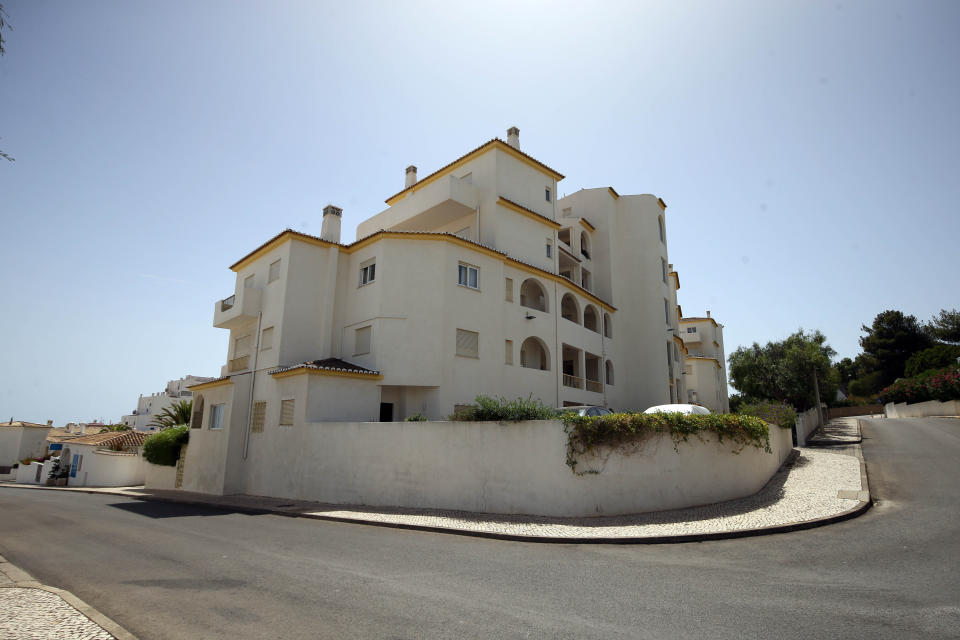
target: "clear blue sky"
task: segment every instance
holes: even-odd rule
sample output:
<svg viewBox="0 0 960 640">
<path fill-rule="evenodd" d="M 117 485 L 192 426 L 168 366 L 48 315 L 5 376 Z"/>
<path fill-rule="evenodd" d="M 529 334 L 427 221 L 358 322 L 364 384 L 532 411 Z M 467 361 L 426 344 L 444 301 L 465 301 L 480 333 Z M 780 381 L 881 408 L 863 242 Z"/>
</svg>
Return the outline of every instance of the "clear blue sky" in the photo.
<svg viewBox="0 0 960 640">
<path fill-rule="evenodd" d="M 0 59 L 0 148 L 17 158 L 0 164 L 2 355 L 0 359 L 0 418 L 64 421 L 117 418 L 133 409 L 137 398 L 184 374 L 217 375 L 226 357 L 227 332 L 212 327 L 213 303 L 234 290 L 230 264 L 285 227 L 318 234 L 324 204 L 344 207 L 344 238 L 352 241 L 357 222 L 385 208 L 382 200 L 402 188 L 405 166 L 415 163 L 424 175 L 516 124 L 523 149 L 568 176 L 559 191 L 611 185 L 621 193 L 655 193 L 668 203 L 669 256 L 681 275 L 680 301 L 687 316 L 709 310 L 724 325 L 728 354 L 740 345 L 782 338 L 799 328 L 822 330 L 842 357 L 858 354 L 859 326 L 890 307 L 927 320 L 940 309 L 960 307 L 960 162 L 960 3 L 956 2 L 497 2 L 310 2 L 270 1 L 63 2 L 3 0 L 13 31 L 6 31 L 7 55 Z"/>
</svg>

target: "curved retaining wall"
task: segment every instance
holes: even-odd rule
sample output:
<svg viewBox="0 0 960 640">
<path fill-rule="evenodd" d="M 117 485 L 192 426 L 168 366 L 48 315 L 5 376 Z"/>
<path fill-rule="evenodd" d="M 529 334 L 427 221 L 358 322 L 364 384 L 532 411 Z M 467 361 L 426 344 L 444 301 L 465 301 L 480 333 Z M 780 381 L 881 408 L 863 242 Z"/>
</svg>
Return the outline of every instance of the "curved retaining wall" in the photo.
<svg viewBox="0 0 960 640">
<path fill-rule="evenodd" d="M 580 463 L 578 469 L 598 471 L 576 476 L 565 463 L 567 438 L 562 424 L 555 421 L 531 421 L 518 423 L 464 422 L 345 423 L 309 423 L 291 428 L 271 428 L 252 436 L 249 459 L 243 463 L 243 492 L 248 494 L 344 504 L 461 510 L 475 512 L 576 517 L 629 514 L 707 504 L 751 495 L 761 489 L 791 451 L 791 430 L 771 426 L 771 454 L 750 446 L 733 455 L 731 442 L 717 443 L 712 436 L 680 444 L 676 453 L 669 436 L 656 436 L 628 455 L 613 451 Z M 185 475 L 194 472 L 188 464 Z"/>
</svg>

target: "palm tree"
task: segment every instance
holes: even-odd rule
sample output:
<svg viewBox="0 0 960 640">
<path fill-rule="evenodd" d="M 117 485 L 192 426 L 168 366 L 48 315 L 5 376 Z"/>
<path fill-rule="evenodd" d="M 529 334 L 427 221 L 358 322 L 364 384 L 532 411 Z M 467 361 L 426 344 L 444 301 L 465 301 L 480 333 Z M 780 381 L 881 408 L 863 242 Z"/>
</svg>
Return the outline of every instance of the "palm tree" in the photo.
<svg viewBox="0 0 960 640">
<path fill-rule="evenodd" d="M 184 401 L 174 402 L 171 406 L 163 408 L 148 425 L 157 427 L 160 431 L 171 427 L 189 424 L 192 416 L 192 400 L 182 400 Z"/>
</svg>

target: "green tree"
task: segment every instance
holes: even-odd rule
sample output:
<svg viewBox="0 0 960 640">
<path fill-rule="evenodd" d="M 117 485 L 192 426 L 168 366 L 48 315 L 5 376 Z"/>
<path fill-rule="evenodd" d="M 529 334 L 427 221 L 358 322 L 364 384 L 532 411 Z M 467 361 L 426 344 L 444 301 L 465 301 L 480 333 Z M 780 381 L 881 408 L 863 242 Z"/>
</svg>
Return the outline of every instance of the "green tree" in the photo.
<svg viewBox="0 0 960 640">
<path fill-rule="evenodd" d="M 764 347 L 755 342 L 751 347 L 740 347 L 728 357 L 731 385 L 742 394 L 744 401 L 775 400 L 802 409 L 814 406 L 816 396 L 813 383 L 813 376 L 815 371 L 822 401 L 830 401 L 835 397 L 841 376 L 831 364 L 831 358 L 837 354 L 827 343 L 826 337 L 818 330 L 807 333 L 801 329 L 784 340 L 775 342 L 768 342 Z"/>
<path fill-rule="evenodd" d="M 859 339 L 864 354 L 875 359 L 879 387 L 873 388 L 870 392 L 875 392 L 899 378 L 904 376 L 907 361 L 912 355 L 933 345 L 933 341 L 924 327 L 919 324 L 916 317 L 893 310 L 887 310 L 877 315 L 871 326 L 862 325 L 862 330 L 867 334 Z"/>
<path fill-rule="evenodd" d="M 932 318 L 931 322 L 926 327 L 931 336 L 939 341 L 951 344 L 960 344 L 960 311 L 955 309 L 948 311 L 942 308 L 940 313 Z"/>
<path fill-rule="evenodd" d="M 907 360 L 905 368 L 905 377 L 912 377 L 931 370 L 940 369 L 955 364 L 960 356 L 960 345 L 938 344 L 914 354 Z"/>
<path fill-rule="evenodd" d="M 163 408 L 147 426 L 154 426 L 161 430 L 177 426 L 185 425 L 189 425 L 192 414 L 192 400 L 188 401 L 184 401 L 174 402 L 171 406 Z"/>
</svg>

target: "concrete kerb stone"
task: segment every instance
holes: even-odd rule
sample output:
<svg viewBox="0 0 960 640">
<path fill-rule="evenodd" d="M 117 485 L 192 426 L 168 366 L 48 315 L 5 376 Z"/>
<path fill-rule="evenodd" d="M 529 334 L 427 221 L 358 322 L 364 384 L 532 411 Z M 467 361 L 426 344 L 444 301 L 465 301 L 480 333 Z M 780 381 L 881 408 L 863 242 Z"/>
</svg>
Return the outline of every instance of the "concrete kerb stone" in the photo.
<svg viewBox="0 0 960 640">
<path fill-rule="evenodd" d="M 0 588 L 13 588 L 34 589 L 47 592 L 58 596 L 75 610 L 118 640 L 138 640 L 135 636 L 108 617 L 72 593 L 68 591 L 40 583 L 26 572 L 7 561 L 4 557 L 0 555 L 0 570 L 12 583 L 8 585 L 4 585 Z"/>
<path fill-rule="evenodd" d="M 861 490 L 848 499 L 858 499 L 858 504 L 842 512 L 818 518 L 756 528 L 684 534 L 636 537 L 592 537 L 525 535 L 500 532 L 382 521 L 360 518 L 353 518 L 290 510 L 266 506 L 262 507 L 192 498 L 185 496 L 168 496 L 136 494 L 121 491 L 73 489 L 82 493 L 113 495 L 153 502 L 196 505 L 223 511 L 259 515 L 276 515 L 361 525 L 521 542 L 569 544 L 655 544 L 697 542 L 778 534 L 814 528 L 851 519 L 863 514 L 872 506 L 865 463 L 859 445 L 854 445 L 859 464 Z M 19 485 L 23 488 L 28 488 L 63 491 L 64 488 L 27 485 Z M 799 454 L 795 449 L 785 465 Z M 852 443 L 835 443 L 845 446 Z"/>
</svg>

